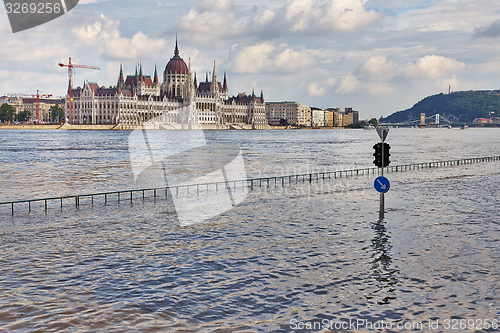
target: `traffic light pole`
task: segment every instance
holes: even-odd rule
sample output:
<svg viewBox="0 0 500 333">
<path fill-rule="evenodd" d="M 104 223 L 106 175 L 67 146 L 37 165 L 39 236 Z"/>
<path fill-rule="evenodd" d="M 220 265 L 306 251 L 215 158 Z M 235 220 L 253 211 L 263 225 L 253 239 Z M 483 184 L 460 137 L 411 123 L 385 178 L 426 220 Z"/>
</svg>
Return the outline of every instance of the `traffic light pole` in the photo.
<svg viewBox="0 0 500 333">
<path fill-rule="evenodd" d="M 385 148 L 386 150 L 385 143 L 384 143 L 390 129 L 382 127 L 377 127 L 377 132 L 381 140 L 380 147 L 381 145 L 381 152 L 380 175 L 383 179 L 384 173 L 384 165 L 386 164 L 385 157 Z M 386 191 L 380 191 L 380 208 L 379 213 L 381 218 L 385 217 L 384 216 L 385 208 L 385 193 L 388 189 L 388 187 Z M 390 147 L 388 145 L 388 151 L 389 151 Z M 389 152 L 388 152 L 388 156 L 390 156 Z"/>
<path fill-rule="evenodd" d="M 380 193 L 380 209 L 379 211 L 383 219 L 383 215 L 385 211 L 385 196 L 384 198 L 385 193 Z M 382 166 L 380 170 L 380 176 L 384 177 L 384 149 L 384 142 L 382 141 L 381 157 L 382 159 Z"/>
</svg>

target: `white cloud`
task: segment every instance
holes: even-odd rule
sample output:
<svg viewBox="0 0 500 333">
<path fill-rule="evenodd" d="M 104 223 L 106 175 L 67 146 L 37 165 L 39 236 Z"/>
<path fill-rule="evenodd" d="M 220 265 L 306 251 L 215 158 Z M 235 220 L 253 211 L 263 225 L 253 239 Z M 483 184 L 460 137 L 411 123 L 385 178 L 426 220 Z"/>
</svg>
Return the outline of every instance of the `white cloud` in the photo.
<svg viewBox="0 0 500 333">
<path fill-rule="evenodd" d="M 322 87 L 320 87 L 319 83 L 315 82 L 313 82 L 309 85 L 308 90 L 309 95 L 314 96 L 323 96 L 325 93 L 325 89 Z"/>
<path fill-rule="evenodd" d="M 444 90 L 448 90 L 449 86 L 451 86 L 453 90 L 455 90 L 459 89 L 460 85 L 460 83 L 458 79 L 457 80 L 457 75 L 454 75 L 450 78 L 446 78 L 437 80 L 436 85 L 438 87 Z"/>
<path fill-rule="evenodd" d="M 333 78 L 330 77 L 320 83 L 324 84 L 322 85 L 331 86 L 335 86 L 335 85 L 337 81 Z"/>
<path fill-rule="evenodd" d="M 291 31 L 307 31 L 312 30 L 317 31 L 321 30 L 332 31 L 349 31 L 355 29 L 379 18 L 379 15 L 374 11 L 366 11 L 361 0 L 333 0 L 325 2 L 321 2 L 316 0 L 291 0 L 284 7 L 285 13 L 285 17 L 291 25 Z"/>
<path fill-rule="evenodd" d="M 141 32 L 137 32 L 131 39 L 122 37 L 115 39 L 111 39 L 106 42 L 104 49 L 104 55 L 114 59 L 140 59 L 149 58 L 153 55 L 157 55 L 166 49 L 166 41 L 162 39 L 150 39 Z"/>
<path fill-rule="evenodd" d="M 353 74 L 349 73 L 349 74 L 343 77 L 340 86 L 337 90 L 337 93 L 342 94 L 348 94 L 354 92 L 360 86 L 360 82 L 357 79 Z"/>
<path fill-rule="evenodd" d="M 167 41 L 161 38 L 157 39 L 149 38 L 140 31 L 131 38 L 122 37 L 119 30 L 120 22 L 111 20 L 102 14 L 100 16 L 87 18 L 81 25 L 74 28 L 72 31 L 78 41 L 99 51 L 100 55 L 112 59 L 119 59 L 123 60 L 130 59 L 150 59 L 152 56 L 156 58 L 156 56 L 166 49 Z"/>
<path fill-rule="evenodd" d="M 388 61 L 386 56 L 371 56 L 357 71 L 359 77 L 367 81 L 375 81 L 379 83 L 388 81 L 395 78 L 412 78 L 416 79 L 423 78 L 432 78 L 434 79 L 441 78 L 451 73 L 459 71 L 465 68 L 466 64 L 458 61 L 454 59 L 436 55 L 427 55 L 418 59 L 416 62 L 403 65 Z M 376 90 L 380 90 L 378 87 Z M 381 90 L 387 90 L 385 88 Z"/>
<path fill-rule="evenodd" d="M 390 62 L 388 64 L 386 57 L 382 56 L 373 56 L 363 65 L 362 69 L 370 74 L 374 76 L 384 76 L 384 77 L 388 76 L 393 75 L 394 67 L 394 63 Z"/>
<path fill-rule="evenodd" d="M 197 11 L 201 12 L 210 11 L 227 11 L 231 9 L 232 8 L 232 4 L 231 0 L 203 0 L 198 4 L 197 9 Z"/>
<path fill-rule="evenodd" d="M 181 18 L 177 23 L 180 30 L 194 34 L 197 42 L 207 42 L 229 36 L 236 36 L 240 38 L 255 37 L 255 34 L 261 34 L 267 38 L 271 36 L 289 35 L 297 32 L 309 34 L 313 33 L 322 35 L 334 32 L 351 31 L 368 24 L 380 18 L 379 14 L 374 11 L 367 11 L 364 7 L 364 0 L 329 0 L 325 1 L 317 0 L 289 0 L 284 6 L 272 9 L 255 7 L 251 10 L 241 6 L 237 7 L 229 0 L 202 0 L 199 4 L 191 9 L 189 13 Z"/>
<path fill-rule="evenodd" d="M 269 42 L 249 46 L 238 49 L 238 45 L 232 48 L 235 53 L 232 63 L 233 70 L 237 73 L 267 73 L 272 72 L 297 73 L 305 70 L 311 66 L 315 61 L 311 55 L 306 51 L 296 51 L 283 45 L 276 47 Z"/>
<path fill-rule="evenodd" d="M 406 71 L 409 76 L 422 76 L 432 78 L 438 78 L 442 77 L 448 73 L 457 71 L 462 69 L 466 67 L 466 65 L 454 59 L 448 58 L 442 56 L 432 55 L 427 55 L 417 60 L 416 64 L 411 64 L 407 67 Z"/>
<path fill-rule="evenodd" d="M 265 68 L 270 66 L 270 62 L 269 55 L 275 48 L 271 43 L 267 42 L 243 48 L 235 57 L 234 61 L 233 70 L 237 73 L 256 73 L 260 72 Z"/>
<path fill-rule="evenodd" d="M 371 95 L 381 95 L 391 93 L 395 91 L 395 88 L 387 84 L 378 82 L 379 83 L 370 83 L 368 86 L 368 90 Z"/>
<path fill-rule="evenodd" d="M 303 70 L 307 68 L 314 63 L 314 60 L 309 56 L 307 52 L 303 52 L 295 51 L 289 48 L 287 48 L 284 50 L 275 57 L 275 65 L 276 69 L 281 70 L 286 72 L 299 71 Z"/>
<path fill-rule="evenodd" d="M 271 22 L 274 18 L 275 17 L 275 13 L 274 12 L 270 10 L 265 10 L 264 13 L 256 15 L 253 20 L 256 24 L 263 26 Z"/>
</svg>

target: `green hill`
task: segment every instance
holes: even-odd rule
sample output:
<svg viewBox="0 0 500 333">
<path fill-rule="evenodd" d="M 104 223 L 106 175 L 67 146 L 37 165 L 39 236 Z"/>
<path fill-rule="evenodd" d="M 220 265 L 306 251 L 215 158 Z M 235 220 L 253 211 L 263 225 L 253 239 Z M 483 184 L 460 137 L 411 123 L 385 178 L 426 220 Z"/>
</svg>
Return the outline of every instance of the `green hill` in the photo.
<svg viewBox="0 0 500 333">
<path fill-rule="evenodd" d="M 476 118 L 489 118 L 492 116 L 500 116 L 500 90 L 494 90 L 492 91 L 464 91 L 454 92 L 450 94 L 440 94 L 427 97 L 415 104 L 412 108 L 396 112 L 385 118 L 380 118 L 380 122 L 395 123 L 405 122 L 411 120 L 420 119 L 420 114 L 425 113 L 427 117 L 432 115 L 439 114 L 451 121 L 457 122 L 470 123 Z"/>
</svg>

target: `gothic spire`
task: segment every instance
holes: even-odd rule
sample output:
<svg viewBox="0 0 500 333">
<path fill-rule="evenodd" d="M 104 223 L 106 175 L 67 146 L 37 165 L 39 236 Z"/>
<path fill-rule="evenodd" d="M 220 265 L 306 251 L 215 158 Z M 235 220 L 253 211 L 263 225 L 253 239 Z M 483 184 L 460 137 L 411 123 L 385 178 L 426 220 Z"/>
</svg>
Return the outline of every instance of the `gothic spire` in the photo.
<svg viewBox="0 0 500 333">
<path fill-rule="evenodd" d="M 120 65 L 120 71 L 119 78 L 118 82 L 121 83 L 125 82 L 124 81 L 123 72 L 123 67 L 121 63 Z"/>
<path fill-rule="evenodd" d="M 196 73 L 195 71 L 194 78 L 194 88 L 197 89 L 197 80 Z"/>
<path fill-rule="evenodd" d="M 154 81 L 154 84 L 157 84 L 158 82 L 157 67 L 155 63 Z"/>
<path fill-rule="evenodd" d="M 263 90 L 261 90 L 261 96 L 260 94 L 261 103 L 264 103 Z"/>
<path fill-rule="evenodd" d="M 227 85 L 226 72 L 224 72 L 224 75 L 223 88 L 226 92 L 228 88 L 227 89 Z"/>
<path fill-rule="evenodd" d="M 142 83 L 143 79 L 143 74 L 142 67 L 142 63 L 140 63 L 140 70 L 139 79 Z"/>
<path fill-rule="evenodd" d="M 176 36 L 176 40 L 174 54 L 176 56 L 180 55 L 179 54 L 179 52 L 177 40 L 177 33 Z"/>
<path fill-rule="evenodd" d="M 206 73 L 206 82 L 208 82 L 208 73 Z"/>
</svg>

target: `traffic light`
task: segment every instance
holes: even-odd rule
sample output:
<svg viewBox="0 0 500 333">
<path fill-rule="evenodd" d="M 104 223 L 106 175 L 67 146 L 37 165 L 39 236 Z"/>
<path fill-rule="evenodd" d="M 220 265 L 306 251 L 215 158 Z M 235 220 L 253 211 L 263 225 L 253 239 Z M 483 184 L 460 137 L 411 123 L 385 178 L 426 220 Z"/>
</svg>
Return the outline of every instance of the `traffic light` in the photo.
<svg viewBox="0 0 500 333">
<path fill-rule="evenodd" d="M 375 152 L 373 155 L 375 158 L 373 162 L 377 167 L 382 167 L 382 143 L 378 143 L 373 146 L 374 150 L 375 148 Z"/>
<path fill-rule="evenodd" d="M 389 151 L 391 147 L 390 146 L 388 143 L 384 143 L 383 146 L 384 151 L 383 153 L 384 161 L 383 166 L 385 167 L 389 166 L 390 162 L 389 157 L 390 155 Z"/>
</svg>

